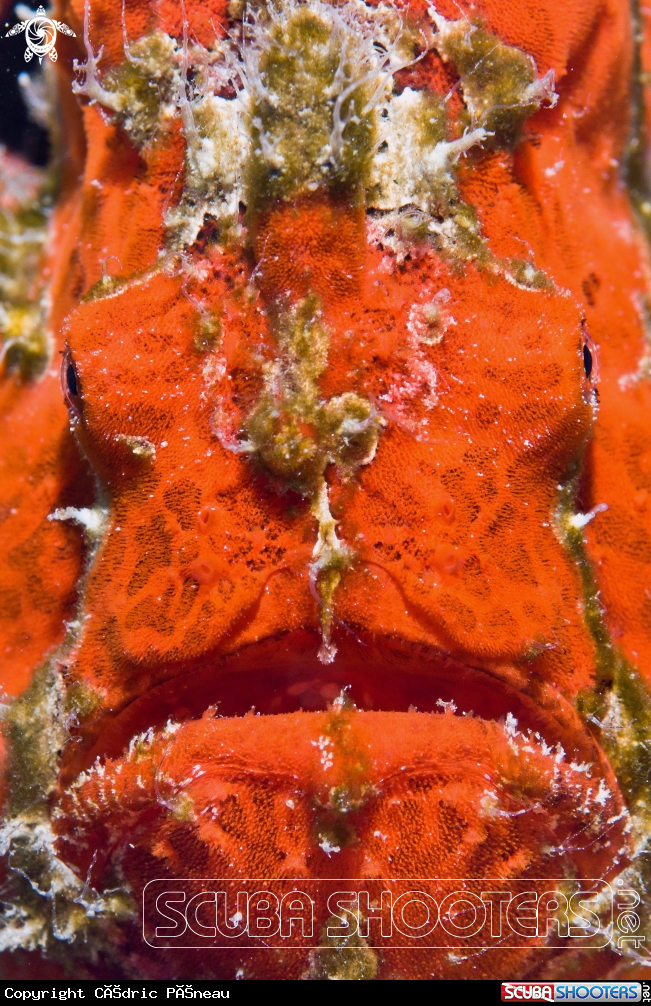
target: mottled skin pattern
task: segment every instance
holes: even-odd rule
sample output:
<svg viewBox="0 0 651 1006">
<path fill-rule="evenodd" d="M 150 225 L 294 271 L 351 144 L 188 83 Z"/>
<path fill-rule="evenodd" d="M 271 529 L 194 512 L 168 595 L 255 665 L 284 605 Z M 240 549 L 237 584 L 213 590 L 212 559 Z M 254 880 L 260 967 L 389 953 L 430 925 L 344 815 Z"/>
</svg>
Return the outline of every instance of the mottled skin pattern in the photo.
<svg viewBox="0 0 651 1006">
<path fill-rule="evenodd" d="M 38 381 L 3 377 L 2 560 L 3 688 L 16 696 L 52 650 L 74 713 L 49 799 L 61 859 L 99 891 L 121 879 L 138 895 L 146 879 L 158 876 L 613 876 L 633 851 L 620 826 L 606 825 L 640 790 L 614 778 L 626 759 L 584 714 L 603 710 L 621 654 L 644 680 L 651 675 L 651 601 L 646 590 L 651 556 L 651 389 L 645 368 L 650 258 L 621 177 L 629 131 L 633 48 L 630 10 L 623 0 L 575 2 L 483 0 L 472 11 L 497 38 L 533 56 L 539 76 L 554 69 L 559 102 L 530 118 L 518 143 L 476 149 L 458 164 L 461 197 L 475 208 L 494 260 L 526 259 L 547 277 L 539 290 L 516 285 L 502 269 L 456 261 L 422 240 L 400 257 L 381 245 L 356 193 L 326 189 L 242 213 L 243 238 L 217 241 L 209 221 L 192 246 L 163 260 L 167 209 L 182 197 L 185 142 L 178 117 L 140 150 L 99 102 L 71 98 L 72 56 L 84 59 L 82 3 L 62 4 L 56 14 L 79 38 L 61 38 L 57 71 L 67 144 L 44 275 L 49 283 L 52 363 Z M 323 603 L 309 573 L 318 528 L 307 497 L 273 482 L 254 459 L 232 449 L 262 389 L 262 362 L 277 353 L 276 318 L 314 294 L 330 338 L 328 364 L 318 383 L 324 400 L 354 391 L 373 402 L 384 422 L 375 458 L 348 477 L 331 465 L 325 473 L 338 535 L 352 551 L 333 596 L 335 662 L 318 661 Z M 550 958 L 509 948 L 455 964 L 442 954 L 387 952 L 378 964 L 377 978 L 452 978 L 541 975 Z M 170 977 L 125 928 L 114 956 L 84 965 L 90 974 Z M 126 4 L 125 32 L 131 42 L 156 28 L 182 38 L 181 9 L 164 2 Z M 102 75 L 125 58 L 119 3 L 92 4 L 92 40 L 103 45 Z M 77 525 L 47 518 L 56 508 L 87 507 L 95 500 L 108 517 L 85 581 L 83 537 Z M 567 752 L 562 781 L 552 788 L 554 758 L 541 747 L 514 756 L 501 724 L 508 713 Z M 327 795 L 335 783 L 352 792 L 354 841 L 333 861 L 317 840 L 341 825 Z M 458 78 L 433 50 L 393 85 L 445 93 Z M 206 45 L 230 22 L 217 1 L 187 4 L 188 35 Z M 443 338 L 415 347 L 412 320 L 441 290 L 448 290 Z M 566 964 L 585 976 L 633 975 L 637 966 L 608 950 Z M 290 964 L 273 956 L 245 961 L 250 978 L 299 979 L 308 965 L 298 954 Z M 233 976 L 236 957 L 198 959 L 187 953 L 174 977 Z M 136 769 L 123 753 L 133 735 L 171 720 L 185 724 L 172 738 L 153 733 Z M 340 738 L 333 774 L 324 779 L 313 759 L 314 740 L 330 729 Z M 479 804 L 487 776 L 517 817 L 487 820 Z M 610 797 L 592 812 L 590 842 L 569 841 L 585 827 L 578 809 L 602 779 Z M 156 774 L 163 758 L 169 792 L 183 790 L 194 811 L 184 820 L 161 799 Z M 77 387 L 66 381 L 74 428 L 59 392 L 58 353 L 68 348 Z M 567 537 L 568 518 L 607 503 L 585 527 L 585 547 Z M 7 963 L 7 975 L 44 975 L 19 951 Z M 77 600 L 85 622 L 72 645 L 60 649 Z M 346 685 L 358 710 L 327 706 Z M 180 780 L 198 762 L 208 774 L 189 789 Z M 457 5 L 441 0 L 437 11 L 450 20 L 460 16 Z M 288 838 L 287 794 L 300 804 Z M 407 10 L 417 25 L 427 21 L 426 4 Z M 439 698 L 474 717 L 436 711 Z M 568 763 L 590 762 L 588 781 Z M 219 822 L 199 817 L 212 801 Z M 361 770 L 349 753 L 368 748 Z M 100 758 L 106 775 L 84 775 Z"/>
</svg>

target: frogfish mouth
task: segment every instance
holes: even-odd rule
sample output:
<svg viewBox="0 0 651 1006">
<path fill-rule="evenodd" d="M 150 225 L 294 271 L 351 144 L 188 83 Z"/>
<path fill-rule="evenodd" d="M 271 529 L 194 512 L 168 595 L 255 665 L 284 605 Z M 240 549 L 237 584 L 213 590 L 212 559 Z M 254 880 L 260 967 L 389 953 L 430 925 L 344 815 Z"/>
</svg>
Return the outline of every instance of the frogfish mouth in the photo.
<svg viewBox="0 0 651 1006">
<path fill-rule="evenodd" d="M 636 24 L 624 0 L 478 2 L 466 15 L 455 2 L 384 4 L 311 0 L 162 4 L 137 0 L 61 0 L 54 15 L 75 33 L 58 37 L 59 60 L 46 68 L 58 175 L 55 208 L 46 180 L 30 196 L 42 216 L 42 249 L 16 264 L 42 314 L 5 336 L 3 586 L 7 669 L 5 850 L 16 909 L 4 944 L 17 976 L 35 954 L 46 976 L 73 959 L 79 974 L 220 977 L 475 978 L 561 974 L 632 976 L 642 944 L 541 952 L 506 938 L 492 952 L 373 950 L 362 940 L 326 960 L 306 951 L 154 953 L 137 935 L 143 889 L 154 878 L 422 878 L 595 878 L 639 892 L 642 933 L 648 922 L 644 853 L 649 833 L 648 793 L 651 513 L 651 400 L 648 335 L 649 261 L 642 189 L 629 193 L 624 178 L 645 139 Z M 15 162 L 4 154 L 5 227 L 36 227 L 10 185 Z"/>
</svg>

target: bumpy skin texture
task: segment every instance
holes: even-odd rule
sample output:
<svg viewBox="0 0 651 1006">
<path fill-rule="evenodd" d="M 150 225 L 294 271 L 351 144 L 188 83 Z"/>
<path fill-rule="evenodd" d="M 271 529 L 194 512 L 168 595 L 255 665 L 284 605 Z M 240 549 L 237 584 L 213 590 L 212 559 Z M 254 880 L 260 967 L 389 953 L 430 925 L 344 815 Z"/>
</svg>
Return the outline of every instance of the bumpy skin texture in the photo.
<svg viewBox="0 0 651 1006">
<path fill-rule="evenodd" d="M 63 636 L 65 618 L 70 617 L 75 603 L 76 586 L 83 569 L 83 537 L 74 527 L 48 521 L 47 516 L 57 507 L 77 502 L 85 471 L 78 449 L 69 436 L 67 416 L 61 406 L 59 363 L 55 358 L 42 379 L 31 385 L 12 379 L 2 381 L 3 456 L 1 482 L 2 587 L 3 689 L 12 696 L 26 687 L 33 669 Z M 4 152 L 2 169 L 4 189 L 0 202 L 0 210 L 10 215 L 35 201 L 41 179 L 18 159 Z M 45 252 L 38 259 L 39 276 L 28 293 L 30 300 L 39 300 L 49 279 L 55 291 L 61 280 L 55 260 L 47 261 Z M 57 308 L 65 313 L 71 307 L 71 299 L 59 298 Z M 54 313 L 52 323 L 60 322 L 62 315 Z M 86 502 L 92 502 L 92 487 L 86 495 Z"/>
<path fill-rule="evenodd" d="M 647 371 L 648 251 L 621 178 L 631 120 L 632 22 L 627 3 L 482 0 L 473 10 L 476 27 L 534 60 L 537 82 L 553 69 L 559 98 L 555 108 L 537 98 L 507 137 L 499 121 L 450 173 L 434 222 L 451 222 L 460 205 L 473 208 L 481 230 L 472 248 L 404 231 L 377 208 L 368 177 L 268 195 L 246 191 L 228 228 L 208 214 L 190 240 L 172 237 L 171 212 L 193 188 L 186 90 L 161 126 L 138 132 L 108 86 L 125 62 L 124 45 L 159 31 L 178 41 L 174 68 L 184 63 L 181 7 L 163 2 L 119 4 L 99 0 L 90 7 L 91 42 L 104 47 L 95 89 L 71 98 L 71 58 L 84 59 L 82 3 L 62 4 L 55 16 L 75 29 L 77 39 L 63 38 L 57 70 L 67 148 L 42 276 L 49 284 L 49 331 L 56 347 L 44 375 L 34 379 L 8 367 L 3 380 L 3 493 L 7 547 L 2 549 L 4 689 L 20 698 L 8 731 L 12 747 L 6 831 L 40 811 L 53 826 L 57 859 L 99 892 L 122 883 L 138 899 L 145 881 L 155 876 L 615 877 L 644 841 L 640 751 L 601 729 L 623 680 L 635 682 L 638 709 L 627 706 L 620 736 L 646 728 L 651 618 L 645 575 L 651 560 L 651 393 Z M 394 73 L 393 94 L 449 92 L 448 142 L 476 126 L 460 98 L 459 54 L 441 43 L 445 29 L 417 2 L 399 8 L 422 48 L 420 61 Z M 540 974 L 540 955 L 507 947 L 452 963 L 445 954 L 387 952 L 377 963 L 377 978 L 477 978 Z M 78 950 L 88 975 L 160 975 L 129 922 L 107 921 L 116 952 Z M 48 765 L 23 778 L 31 672 L 56 678 L 53 720 Z M 309 973 L 308 959 L 213 957 L 209 959 L 175 957 L 178 977 L 229 976 L 245 964 L 250 978 L 295 979 Z M 239 23 L 232 5 L 186 3 L 186 45 L 208 46 Z M 566 964 L 575 974 L 632 976 L 637 965 L 608 951 Z M 47 516 L 70 507 L 96 515 L 86 552 L 76 526 Z M 64 379 L 73 421 L 60 397 L 56 353 L 67 350 Z M 344 829 L 351 839 L 333 859 L 321 842 Z M 27 957 L 15 954 L 7 973 L 33 975 Z M 487 778 L 504 816 L 485 812 Z M 440 0 L 437 17 L 459 20 L 458 5 Z M 325 768 L 317 744 L 331 736 L 334 761 Z M 636 817 L 635 845 L 621 816 L 625 803 Z M 337 786 L 349 793 L 344 811 L 332 799 Z M 347 685 L 353 705 L 330 704 Z"/>
</svg>

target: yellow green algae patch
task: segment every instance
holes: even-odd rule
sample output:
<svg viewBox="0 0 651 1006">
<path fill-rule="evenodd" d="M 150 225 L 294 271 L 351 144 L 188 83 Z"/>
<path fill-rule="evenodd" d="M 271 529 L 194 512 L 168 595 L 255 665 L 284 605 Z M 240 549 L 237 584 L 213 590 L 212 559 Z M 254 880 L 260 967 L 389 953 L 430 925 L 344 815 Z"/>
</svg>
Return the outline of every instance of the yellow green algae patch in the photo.
<svg viewBox="0 0 651 1006">
<path fill-rule="evenodd" d="M 90 958 L 106 945 L 106 921 L 133 918 L 134 907 L 126 890 L 117 887 L 101 895 L 92 888 L 90 878 L 80 879 L 59 857 L 56 837 L 50 817 L 50 803 L 57 786 L 61 751 L 70 741 L 79 722 L 92 716 L 103 697 L 83 684 L 67 688 L 61 669 L 77 642 L 84 623 L 81 599 L 73 620 L 67 623 L 65 640 L 35 672 L 28 687 L 4 710 L 2 726 L 8 749 L 7 794 L 4 822 L 0 832 L 0 854 L 6 855 L 9 868 L 7 888 L 12 907 L 0 932 L 0 950 L 47 948 L 48 955 L 65 965 L 67 944 L 77 941 L 83 943 Z M 88 550 L 86 567 L 78 595 L 83 599 L 85 580 L 106 528 L 106 512 L 99 506 L 91 510 L 61 509 L 50 515 L 52 520 L 74 520 L 84 526 Z"/>
<path fill-rule="evenodd" d="M 6 153 L 0 148 L 0 348 L 5 370 L 18 372 L 23 380 L 38 378 L 46 370 L 51 348 L 46 326 L 47 294 L 43 272 L 45 265 L 48 220 L 50 211 L 51 197 L 45 172 L 29 167 Z"/>
<path fill-rule="evenodd" d="M 476 210 L 460 198 L 455 172 L 459 159 L 482 148 L 511 147 L 520 139 L 522 125 L 544 102 L 553 107 L 556 101 L 552 72 L 538 79 L 533 59 L 517 48 L 508 46 L 466 17 L 450 22 L 431 7 L 428 12 L 437 29 L 430 44 L 459 74 L 459 91 L 465 107 L 456 119 L 449 112 L 449 97 L 405 88 L 400 95 L 391 94 L 383 101 L 377 121 L 378 145 L 370 167 L 366 196 L 367 208 L 375 213 L 382 245 L 402 255 L 411 243 L 432 243 L 442 254 L 458 263 L 473 261 L 479 266 L 500 273 L 516 285 L 535 290 L 551 286 L 544 274 L 530 263 L 517 259 L 502 260 L 493 255 L 483 238 Z"/>
<path fill-rule="evenodd" d="M 379 961 L 377 954 L 358 933 L 357 925 L 351 935 L 336 936 L 328 935 L 328 931 L 342 926 L 341 918 L 333 916 L 328 919 L 321 935 L 322 946 L 310 953 L 310 968 L 306 977 L 310 980 L 374 980 L 377 975 Z"/>
<path fill-rule="evenodd" d="M 342 781 L 330 789 L 327 805 L 315 807 L 316 827 L 315 840 L 328 855 L 337 854 L 343 847 L 353 845 L 359 840 L 352 818 L 377 790 L 366 782 L 369 773 L 368 753 L 359 747 L 351 733 L 351 720 L 355 713 L 355 706 L 343 690 L 332 705 L 322 734 L 317 741 L 324 767 L 335 765 Z M 310 967 L 305 977 L 311 980 L 372 980 L 376 978 L 379 962 L 378 954 L 359 933 L 359 923 L 364 920 L 360 912 L 347 910 L 346 917 L 350 919 L 348 935 L 340 917 L 329 917 L 320 935 L 320 946 L 310 953 Z"/>
<path fill-rule="evenodd" d="M 374 91 L 382 72 L 379 54 L 372 49 L 348 10 L 317 4 L 301 6 L 291 3 L 277 13 L 270 7 L 266 16 L 259 11 L 252 35 L 252 46 L 245 56 L 245 63 L 256 62 L 256 72 L 252 79 L 249 112 L 253 148 L 249 168 L 248 200 L 251 209 L 267 204 L 270 198 L 288 198 L 324 186 L 357 189 L 365 180 L 374 148 Z"/>
<path fill-rule="evenodd" d="M 521 50 L 505 44 L 483 28 L 479 21 L 474 23 L 465 18 L 450 22 L 430 7 L 430 14 L 438 30 L 433 43 L 442 58 L 452 63 L 458 73 L 470 124 L 483 126 L 491 135 L 493 144 L 511 147 L 519 138 L 522 125 L 540 106 L 543 100 L 555 105 L 553 73 L 549 73 L 538 80 L 534 60 Z"/>
<path fill-rule="evenodd" d="M 86 96 L 92 103 L 97 102 L 114 113 L 134 143 L 139 149 L 152 140 L 164 123 L 172 120 L 177 114 L 177 95 L 179 72 L 175 41 L 164 33 L 157 31 L 125 46 L 125 61 L 116 68 L 107 72 L 100 81 L 98 66 L 101 54 L 95 54 L 89 40 L 86 14 L 84 29 L 84 39 L 87 55 L 86 63 L 75 62 L 75 69 L 83 75 L 83 81 L 73 81 L 73 93 Z"/>
<path fill-rule="evenodd" d="M 351 730 L 356 708 L 343 689 L 329 709 L 329 714 L 323 733 L 314 743 L 320 750 L 322 764 L 326 770 L 335 766 L 341 781 L 330 789 L 326 803 L 317 802 L 314 807 L 314 840 L 328 856 L 339 853 L 342 848 L 354 845 L 358 840 L 355 815 L 377 791 L 375 787 L 367 782 L 370 767 L 368 752 L 360 748 Z"/>
<path fill-rule="evenodd" d="M 0 832 L 0 854 L 6 855 L 10 871 L 8 886 L 11 896 L 0 934 L 0 950 L 47 948 L 50 955 L 65 964 L 67 944 L 82 939 L 90 957 L 106 938 L 106 919 L 129 919 L 135 910 L 127 893 L 118 889 L 99 895 L 88 883 L 84 883 L 58 856 L 55 835 L 49 818 L 49 797 L 56 787 L 61 750 L 68 739 L 68 728 L 75 723 L 77 714 L 88 714 L 97 703 L 97 697 L 86 689 L 67 695 L 54 658 L 37 670 L 29 686 L 8 708 L 4 715 L 4 733 L 8 743 L 8 804 L 4 824 Z"/>
<path fill-rule="evenodd" d="M 370 463 L 375 454 L 383 421 L 370 401 L 352 391 L 326 400 L 321 397 L 318 381 L 327 366 L 329 338 L 316 298 L 312 296 L 280 315 L 275 326 L 278 355 L 265 366 L 263 392 L 244 425 L 248 440 L 241 447 L 265 472 L 279 491 L 293 490 L 311 501 L 312 512 L 318 523 L 318 536 L 310 569 L 311 577 L 322 606 L 321 617 L 323 644 L 320 654 L 322 660 L 330 663 L 336 652 L 330 642 L 333 597 L 343 572 L 353 559 L 353 552 L 337 538 L 334 518 L 330 514 L 325 476 L 328 465 L 334 465 L 342 478 L 349 479 L 360 466 Z"/>
<path fill-rule="evenodd" d="M 281 488 L 289 488 L 312 500 L 317 496 L 328 464 L 333 463 L 343 477 L 348 477 L 360 466 L 373 459 L 382 422 L 369 401 L 352 392 L 325 400 L 321 398 L 318 381 L 327 366 L 329 337 L 315 296 L 308 298 L 282 315 L 276 327 L 278 356 L 265 367 L 265 389 L 246 423 L 249 450 Z"/>
<path fill-rule="evenodd" d="M 125 51 L 126 59 L 118 68 L 107 73 L 103 82 L 104 88 L 115 97 L 119 119 L 135 145 L 140 148 L 154 137 L 163 124 L 171 120 L 175 114 L 175 90 L 178 78 L 178 71 L 174 41 L 163 32 L 157 31 L 136 41 Z"/>
<path fill-rule="evenodd" d="M 594 642 L 596 659 L 595 691 L 584 691 L 578 697 L 577 706 L 586 723 L 597 730 L 599 740 L 609 760 L 626 801 L 629 814 L 633 854 L 631 862 L 617 877 L 617 886 L 635 892 L 640 898 L 637 912 L 641 920 L 640 932 L 648 942 L 651 938 L 651 695 L 644 681 L 614 645 L 605 622 L 594 572 L 586 549 L 583 528 L 596 512 L 587 515 L 574 513 L 579 477 L 577 468 L 559 488 L 559 501 L 556 513 L 556 524 L 564 545 L 575 563 L 582 585 L 584 620 Z M 625 945 L 619 952 L 639 956 L 636 950 Z M 618 935 L 616 931 L 612 940 L 616 946 Z"/>
<path fill-rule="evenodd" d="M 9 743 L 10 758 L 8 776 L 10 806 L 12 814 L 41 810 L 55 784 L 58 771 L 59 754 L 67 739 L 64 727 L 65 715 L 65 695 L 60 676 L 49 662 L 36 671 L 29 686 L 8 708 L 4 717 L 4 731 Z"/>
<path fill-rule="evenodd" d="M 576 465 L 564 483 L 560 486 L 555 521 L 562 543 L 570 555 L 581 580 L 583 599 L 583 616 L 594 643 L 596 655 L 596 685 L 599 693 L 614 680 L 618 657 L 603 618 L 603 613 L 598 597 L 598 589 L 592 566 L 587 554 L 583 529 L 586 515 L 577 515 L 575 503 L 577 497 L 580 468 Z"/>
</svg>

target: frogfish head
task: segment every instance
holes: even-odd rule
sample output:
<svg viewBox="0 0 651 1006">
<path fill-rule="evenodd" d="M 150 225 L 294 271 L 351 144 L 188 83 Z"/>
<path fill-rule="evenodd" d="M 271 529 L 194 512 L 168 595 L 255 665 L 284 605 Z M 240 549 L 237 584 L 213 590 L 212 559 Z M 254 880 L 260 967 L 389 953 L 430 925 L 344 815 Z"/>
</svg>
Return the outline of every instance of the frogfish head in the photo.
<svg viewBox="0 0 651 1006">
<path fill-rule="evenodd" d="M 467 16 L 455 5 L 300 2 L 168 6 L 89 0 L 60 9 L 77 36 L 76 102 L 64 106 L 68 133 L 86 137 L 76 180 L 55 212 L 66 272 L 59 285 L 61 378 L 72 437 L 93 474 L 96 502 L 83 512 L 87 549 L 76 620 L 64 647 L 9 714 L 15 788 L 9 818 L 32 813 L 38 786 L 57 861 L 108 906 L 110 890 L 129 890 L 132 908 L 105 909 L 119 928 L 154 878 L 370 879 L 613 878 L 635 859 L 630 812 L 641 789 L 613 717 L 630 733 L 623 696 L 631 687 L 647 706 L 628 635 L 618 644 L 599 597 L 615 591 L 617 542 L 593 552 L 592 528 L 608 527 L 616 490 L 601 498 L 611 428 L 640 382 L 624 386 L 613 325 L 642 346 L 640 313 L 618 320 L 615 287 L 633 302 L 647 255 L 611 166 L 624 149 L 629 39 L 624 5 L 617 5 L 618 43 L 602 47 L 603 60 L 570 73 L 570 40 L 607 37 L 609 15 L 532 0 L 510 13 L 488 0 Z M 533 952 L 506 938 L 494 952 L 457 959 L 446 950 L 375 953 L 360 940 L 349 977 L 481 977 L 530 972 Z M 314 973 L 314 958 L 297 953 L 245 963 L 251 976 L 285 978 Z M 27 713 L 49 739 L 49 769 L 24 779 Z M 245 959 L 231 949 L 207 968 L 224 977 Z M 69 925 L 84 931 L 89 913 L 68 896 Z M 132 951 L 142 973 L 155 974 L 145 950 Z M 178 975 L 190 974 L 198 959 L 189 954 Z M 65 59 L 56 69 L 69 88 Z"/>
</svg>

